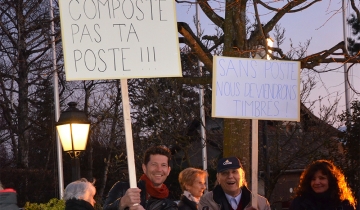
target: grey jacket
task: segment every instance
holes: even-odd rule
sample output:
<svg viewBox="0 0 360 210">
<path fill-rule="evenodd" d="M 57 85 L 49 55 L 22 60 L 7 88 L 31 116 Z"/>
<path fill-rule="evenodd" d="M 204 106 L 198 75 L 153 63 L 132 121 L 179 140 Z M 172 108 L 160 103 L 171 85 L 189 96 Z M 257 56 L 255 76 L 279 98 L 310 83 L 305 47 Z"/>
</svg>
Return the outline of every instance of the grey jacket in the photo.
<svg viewBox="0 0 360 210">
<path fill-rule="evenodd" d="M 3 189 L 5 190 L 0 190 L 0 209 L 3 210 L 19 210 L 19 208 L 17 205 L 17 195 L 15 190 L 11 189 Z"/>
<path fill-rule="evenodd" d="M 217 185 L 214 190 L 203 195 L 200 199 L 198 209 L 201 210 L 230 210 L 232 209 L 225 195 L 225 194 L 220 185 Z M 242 187 L 241 188 L 242 192 L 241 197 L 242 202 L 246 205 L 244 209 L 251 206 L 251 201 L 252 193 L 244 186 Z M 270 205 L 268 202 L 266 198 L 259 195 L 257 195 L 257 209 L 260 210 L 272 210 L 270 209 Z"/>
</svg>

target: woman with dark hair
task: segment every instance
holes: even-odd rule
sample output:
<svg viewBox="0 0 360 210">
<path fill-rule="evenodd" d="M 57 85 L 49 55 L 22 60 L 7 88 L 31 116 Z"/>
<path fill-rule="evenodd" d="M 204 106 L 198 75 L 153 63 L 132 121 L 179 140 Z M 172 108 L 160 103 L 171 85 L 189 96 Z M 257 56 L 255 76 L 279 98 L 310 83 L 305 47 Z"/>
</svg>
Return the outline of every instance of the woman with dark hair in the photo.
<svg viewBox="0 0 360 210">
<path fill-rule="evenodd" d="M 206 185 L 205 181 L 207 176 L 208 175 L 206 171 L 200 169 L 189 167 L 180 172 L 179 177 L 178 177 L 181 188 L 183 190 L 183 194 L 180 199 L 180 201 L 178 205 L 178 210 L 197 210 L 198 203 L 200 198 L 203 194 L 204 190 L 206 189 Z"/>
<path fill-rule="evenodd" d="M 337 209 L 346 210 L 355 210 L 355 200 L 352 192 L 346 182 L 343 173 L 331 161 L 325 160 L 317 160 L 310 164 L 304 171 L 301 176 L 299 185 L 295 191 L 295 197 L 290 206 L 290 210 L 339 210 Z"/>
</svg>

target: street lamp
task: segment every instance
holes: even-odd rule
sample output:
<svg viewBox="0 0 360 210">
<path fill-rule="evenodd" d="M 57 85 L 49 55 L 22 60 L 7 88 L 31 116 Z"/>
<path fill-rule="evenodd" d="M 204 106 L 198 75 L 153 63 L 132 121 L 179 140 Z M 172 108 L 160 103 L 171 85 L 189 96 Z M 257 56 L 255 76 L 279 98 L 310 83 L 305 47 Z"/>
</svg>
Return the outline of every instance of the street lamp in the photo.
<svg viewBox="0 0 360 210">
<path fill-rule="evenodd" d="M 80 179 L 80 165 L 79 158 L 80 152 L 85 150 L 87 142 L 89 131 L 90 126 L 90 122 L 87 118 L 84 112 L 76 108 L 77 102 L 71 102 L 67 104 L 69 107 L 63 112 L 61 114 L 56 126 L 61 142 L 64 151 L 68 153 L 72 160 L 72 177 L 73 181 Z"/>
</svg>

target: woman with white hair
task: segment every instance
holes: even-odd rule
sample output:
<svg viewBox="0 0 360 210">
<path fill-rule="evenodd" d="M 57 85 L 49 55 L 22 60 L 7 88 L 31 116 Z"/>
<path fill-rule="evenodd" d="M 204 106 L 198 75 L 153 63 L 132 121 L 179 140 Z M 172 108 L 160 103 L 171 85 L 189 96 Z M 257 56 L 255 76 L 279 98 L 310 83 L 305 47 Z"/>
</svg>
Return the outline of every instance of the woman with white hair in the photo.
<svg viewBox="0 0 360 210">
<path fill-rule="evenodd" d="M 96 190 L 94 186 L 94 182 L 92 183 L 87 180 L 88 179 L 82 178 L 80 178 L 82 179 L 69 183 L 65 189 L 64 195 L 65 205 L 65 210 L 94 210 L 94 206 L 96 202 L 94 199 L 94 195 L 96 194 Z"/>
</svg>

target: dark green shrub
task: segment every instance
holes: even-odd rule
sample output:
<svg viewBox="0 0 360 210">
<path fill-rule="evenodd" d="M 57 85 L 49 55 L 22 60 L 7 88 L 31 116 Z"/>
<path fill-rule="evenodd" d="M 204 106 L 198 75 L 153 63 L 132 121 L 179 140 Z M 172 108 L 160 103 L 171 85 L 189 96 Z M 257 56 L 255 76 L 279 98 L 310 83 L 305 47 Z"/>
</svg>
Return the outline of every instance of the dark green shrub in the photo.
<svg viewBox="0 0 360 210">
<path fill-rule="evenodd" d="M 26 202 L 25 206 L 24 207 L 25 210 L 64 210 L 65 208 L 65 202 L 64 200 L 60 200 L 56 198 L 51 198 L 48 203 L 32 203 Z"/>
</svg>

